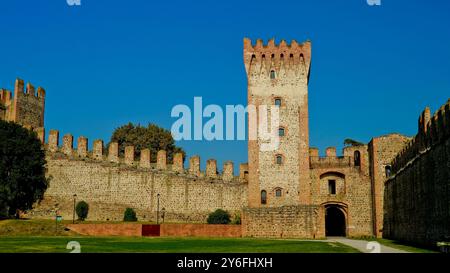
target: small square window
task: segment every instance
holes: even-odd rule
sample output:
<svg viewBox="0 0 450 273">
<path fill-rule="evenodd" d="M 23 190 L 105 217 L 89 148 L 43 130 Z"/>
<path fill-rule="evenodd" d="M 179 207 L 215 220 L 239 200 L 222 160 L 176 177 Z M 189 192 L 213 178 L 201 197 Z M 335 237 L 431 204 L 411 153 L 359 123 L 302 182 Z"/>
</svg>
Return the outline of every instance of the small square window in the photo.
<svg viewBox="0 0 450 273">
<path fill-rule="evenodd" d="M 275 106 L 281 106 L 281 99 L 280 98 L 276 98 L 274 102 Z"/>
<path fill-rule="evenodd" d="M 276 193 L 276 197 L 281 197 L 282 196 L 282 192 L 281 189 L 277 189 L 275 193 Z"/>
<path fill-rule="evenodd" d="M 283 128 L 279 128 L 279 136 L 281 137 L 285 136 L 285 129 Z"/>
<path fill-rule="evenodd" d="M 280 165 L 283 163 L 283 157 L 281 155 L 277 155 L 276 158 L 276 162 L 279 166 Z"/>
</svg>

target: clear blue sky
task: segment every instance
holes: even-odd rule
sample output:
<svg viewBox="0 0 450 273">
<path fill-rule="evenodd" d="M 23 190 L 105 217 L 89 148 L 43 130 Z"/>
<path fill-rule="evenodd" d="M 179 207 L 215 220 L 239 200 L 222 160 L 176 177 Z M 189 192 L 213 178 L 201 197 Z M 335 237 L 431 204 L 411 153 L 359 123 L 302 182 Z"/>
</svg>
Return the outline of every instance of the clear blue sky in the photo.
<svg viewBox="0 0 450 273">
<path fill-rule="evenodd" d="M 170 117 L 171 108 L 176 104 L 193 105 L 193 96 L 202 96 L 205 104 L 246 104 L 246 78 L 242 57 L 243 37 L 270 39 L 302 40 L 312 39 L 313 55 L 309 92 L 310 130 L 310 143 L 323 151 L 326 146 L 337 146 L 339 150 L 345 137 L 367 142 L 373 137 L 393 132 L 411 135 L 416 134 L 418 115 L 427 104 L 434 111 L 450 97 L 450 1 L 381 0 L 381 6 L 373 7 L 366 4 L 366 0 L 254 1 L 198 1 L 176 0 L 168 1 L 82 0 L 81 7 L 69 7 L 64 0 L 27 1 L 23 0 L 5 1 L 0 2 L 1 21 L 0 28 L 0 87 L 12 89 L 16 76 L 47 89 L 45 125 L 47 129 L 59 129 L 62 135 L 69 132 L 76 137 L 83 135 L 92 141 L 98 137 L 108 141 L 113 128 L 130 121 L 143 124 L 153 122 L 169 129 L 174 119 Z M 191 155 L 200 154 L 203 169 L 207 158 L 218 158 L 220 169 L 223 160 L 232 160 L 236 163 L 247 162 L 246 141 L 216 142 L 191 141 L 178 143 Z"/>
</svg>

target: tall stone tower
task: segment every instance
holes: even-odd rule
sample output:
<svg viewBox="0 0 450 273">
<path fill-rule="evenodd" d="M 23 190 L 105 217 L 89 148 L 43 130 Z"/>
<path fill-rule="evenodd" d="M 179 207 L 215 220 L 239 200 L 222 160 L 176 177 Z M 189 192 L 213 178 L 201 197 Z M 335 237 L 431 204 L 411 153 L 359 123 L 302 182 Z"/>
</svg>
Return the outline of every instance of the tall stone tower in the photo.
<svg viewBox="0 0 450 273">
<path fill-rule="evenodd" d="M 24 81 L 20 79 L 16 79 L 14 93 L 14 97 L 11 91 L 4 89 L 0 89 L 0 119 L 2 120 L 15 122 L 25 127 L 33 130 L 37 132 L 39 138 L 44 142 L 44 119 L 45 97 L 45 90 L 39 86 L 36 91 L 36 88 L 28 82 L 25 89 Z"/>
<path fill-rule="evenodd" d="M 248 194 L 248 205 L 253 208 L 264 207 L 278 207 L 288 205 L 306 205 L 311 203 L 311 193 L 309 163 L 308 97 L 308 86 L 311 58 L 311 45 L 309 41 L 299 45 L 295 40 L 288 44 L 282 40 L 278 46 L 272 38 L 266 45 L 259 39 L 254 46 L 250 39 L 244 38 L 244 59 L 248 82 L 248 105 L 255 105 L 257 109 L 263 105 L 275 105 L 279 108 L 280 124 L 278 131 L 280 138 L 280 143 L 277 150 L 271 151 L 263 151 L 261 139 L 253 140 L 249 139 L 248 148 L 249 171 Z M 252 115 L 258 115 L 258 111 L 254 113 L 249 112 L 249 120 L 253 119 Z M 249 131 L 252 125 L 249 121 Z"/>
</svg>

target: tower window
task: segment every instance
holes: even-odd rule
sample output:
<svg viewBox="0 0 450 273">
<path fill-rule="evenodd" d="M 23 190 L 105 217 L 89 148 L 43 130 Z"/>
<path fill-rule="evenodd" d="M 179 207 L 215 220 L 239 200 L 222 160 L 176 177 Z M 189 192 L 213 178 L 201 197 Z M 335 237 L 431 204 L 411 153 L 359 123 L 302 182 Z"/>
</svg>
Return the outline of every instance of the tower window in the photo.
<svg viewBox="0 0 450 273">
<path fill-rule="evenodd" d="M 385 174 L 388 179 L 391 175 L 391 167 L 390 165 L 386 165 L 385 168 Z"/>
<path fill-rule="evenodd" d="M 274 102 L 275 106 L 281 106 L 282 102 L 281 98 L 275 98 Z"/>
<path fill-rule="evenodd" d="M 283 156 L 281 155 L 277 155 L 276 158 L 276 164 L 280 165 L 283 164 Z"/>
<path fill-rule="evenodd" d="M 270 74 L 270 78 L 273 79 L 275 79 L 276 75 L 275 71 L 273 70 L 271 70 Z"/>
<path fill-rule="evenodd" d="M 281 127 L 280 127 L 278 131 L 280 137 L 281 137 L 285 136 L 285 129 Z"/>
<path fill-rule="evenodd" d="M 267 204 L 267 192 L 264 190 L 262 190 L 261 193 L 261 204 Z"/>
<path fill-rule="evenodd" d="M 355 167 L 359 167 L 361 164 L 360 153 L 359 151 L 355 151 L 354 154 L 354 163 Z"/>
<path fill-rule="evenodd" d="M 276 188 L 275 195 L 277 197 L 281 197 L 282 195 L 282 190 L 278 188 L 277 190 Z"/>
<path fill-rule="evenodd" d="M 334 195 L 336 194 L 336 180 L 328 180 L 328 182 L 329 194 Z"/>
</svg>

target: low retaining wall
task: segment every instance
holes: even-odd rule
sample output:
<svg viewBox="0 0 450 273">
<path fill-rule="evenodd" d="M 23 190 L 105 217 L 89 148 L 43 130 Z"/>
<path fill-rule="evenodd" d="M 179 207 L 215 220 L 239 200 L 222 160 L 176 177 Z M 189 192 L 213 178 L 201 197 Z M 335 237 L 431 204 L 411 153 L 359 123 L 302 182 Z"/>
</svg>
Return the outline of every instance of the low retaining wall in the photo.
<svg viewBox="0 0 450 273">
<path fill-rule="evenodd" d="M 142 224 L 127 224 L 71 224 L 67 225 L 67 228 L 82 235 L 99 236 L 142 236 Z"/>
<path fill-rule="evenodd" d="M 222 225 L 200 224 L 161 224 L 160 234 L 161 236 L 184 237 L 191 237 L 189 236 L 198 237 L 241 237 L 241 225 Z"/>
<path fill-rule="evenodd" d="M 241 225 L 220 225 L 198 224 L 161 224 L 159 227 L 159 236 L 171 237 L 241 237 Z M 151 234 L 147 231 L 158 225 L 131 224 L 125 223 L 118 223 L 116 224 L 71 224 L 67 225 L 67 228 L 82 235 L 95 236 L 158 236 L 157 234 Z"/>
</svg>

